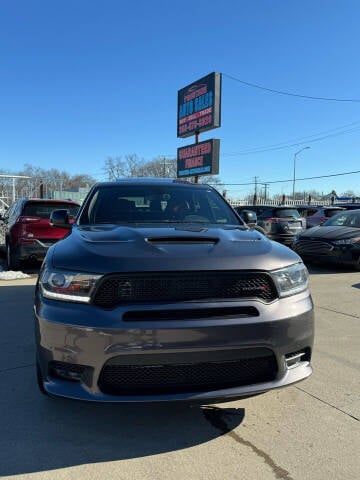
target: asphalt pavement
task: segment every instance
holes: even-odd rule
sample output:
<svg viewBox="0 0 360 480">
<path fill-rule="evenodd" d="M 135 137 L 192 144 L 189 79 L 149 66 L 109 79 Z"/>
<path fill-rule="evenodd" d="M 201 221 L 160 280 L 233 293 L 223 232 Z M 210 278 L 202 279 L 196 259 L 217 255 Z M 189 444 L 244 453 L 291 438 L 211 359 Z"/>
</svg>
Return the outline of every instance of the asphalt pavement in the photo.
<svg viewBox="0 0 360 480">
<path fill-rule="evenodd" d="M 247 479 L 319 480 L 324 479 L 348 480 L 360 478 L 360 397 L 360 361 L 359 356 L 360 334 L 360 274 L 349 269 L 312 268 L 310 281 L 316 310 L 316 338 L 313 359 L 314 373 L 309 379 L 294 386 L 244 400 L 212 406 L 187 407 L 178 405 L 156 406 L 131 406 L 91 404 L 62 399 L 49 399 L 38 392 L 35 379 L 32 307 L 36 270 L 29 268 L 29 278 L 13 280 L 0 280 L 1 333 L 0 338 L 0 477 L 7 479 L 107 479 L 145 480 L 154 479 Z"/>
</svg>

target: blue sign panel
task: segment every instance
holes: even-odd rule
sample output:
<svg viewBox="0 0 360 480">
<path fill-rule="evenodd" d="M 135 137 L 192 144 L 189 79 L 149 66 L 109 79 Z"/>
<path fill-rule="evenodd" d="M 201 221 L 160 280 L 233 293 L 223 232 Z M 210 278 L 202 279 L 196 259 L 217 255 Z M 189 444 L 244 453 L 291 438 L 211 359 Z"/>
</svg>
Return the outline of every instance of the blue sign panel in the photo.
<svg viewBox="0 0 360 480">
<path fill-rule="evenodd" d="M 220 106 L 221 108 L 221 73 L 212 73 L 178 91 L 177 135 L 179 137 L 183 138 L 208 130 L 219 127 L 221 123 Z"/>
</svg>

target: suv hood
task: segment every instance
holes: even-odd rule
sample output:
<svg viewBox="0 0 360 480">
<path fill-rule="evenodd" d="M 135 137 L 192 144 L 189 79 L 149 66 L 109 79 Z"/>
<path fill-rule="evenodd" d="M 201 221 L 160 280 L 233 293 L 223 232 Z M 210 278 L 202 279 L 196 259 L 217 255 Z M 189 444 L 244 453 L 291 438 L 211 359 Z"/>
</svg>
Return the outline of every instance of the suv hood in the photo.
<svg viewBox="0 0 360 480">
<path fill-rule="evenodd" d="M 297 254 L 285 246 L 272 242 L 255 230 L 245 230 L 241 227 L 235 226 L 212 227 L 195 225 L 136 227 L 108 225 L 81 226 L 75 225 L 68 236 L 49 249 L 47 260 L 51 259 L 52 267 L 86 272 L 101 273 L 139 271 L 214 270 L 212 269 L 227 270 L 242 269 L 271 270 L 287 266 L 302 260 Z"/>
<path fill-rule="evenodd" d="M 345 239 L 360 236 L 360 229 L 356 227 L 338 226 L 317 226 L 309 229 L 305 231 L 300 234 L 299 238 L 311 238 L 332 240 L 341 239 Z"/>
</svg>

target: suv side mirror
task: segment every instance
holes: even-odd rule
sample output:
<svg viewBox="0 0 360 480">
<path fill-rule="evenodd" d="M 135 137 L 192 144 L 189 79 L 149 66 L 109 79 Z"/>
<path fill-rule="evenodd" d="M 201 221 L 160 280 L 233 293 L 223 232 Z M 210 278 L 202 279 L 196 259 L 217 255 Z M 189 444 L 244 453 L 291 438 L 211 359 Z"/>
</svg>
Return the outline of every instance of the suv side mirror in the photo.
<svg viewBox="0 0 360 480">
<path fill-rule="evenodd" d="M 50 219 L 50 225 L 54 227 L 67 229 L 71 229 L 72 227 L 69 220 L 69 214 L 68 210 L 64 209 L 58 209 L 60 210 L 55 210 L 51 212 Z"/>
<path fill-rule="evenodd" d="M 241 217 L 246 224 L 251 224 L 249 225 L 256 224 L 257 222 L 257 213 L 251 210 L 243 210 L 241 213 Z"/>
</svg>

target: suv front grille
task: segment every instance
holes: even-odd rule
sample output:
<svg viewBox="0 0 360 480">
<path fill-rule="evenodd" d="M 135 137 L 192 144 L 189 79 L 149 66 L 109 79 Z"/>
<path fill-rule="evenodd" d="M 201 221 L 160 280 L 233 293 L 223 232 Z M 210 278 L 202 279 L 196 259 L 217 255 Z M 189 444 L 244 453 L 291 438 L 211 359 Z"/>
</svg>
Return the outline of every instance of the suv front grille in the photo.
<svg viewBox="0 0 360 480">
<path fill-rule="evenodd" d="M 98 384 L 101 391 L 106 394 L 113 395 L 143 395 L 194 392 L 240 387 L 246 385 L 273 381 L 277 374 L 277 364 L 275 356 L 269 349 L 256 349 L 263 350 L 243 355 L 240 351 L 236 359 L 232 353 L 227 360 L 225 352 L 204 352 L 192 361 L 186 354 L 178 354 L 172 360 L 164 356 L 155 354 L 144 363 L 140 364 L 126 364 L 121 357 L 116 357 L 108 361 L 103 368 L 100 375 Z"/>
<path fill-rule="evenodd" d="M 264 272 L 215 271 L 207 272 L 168 272 L 113 274 L 105 276 L 97 288 L 93 298 L 93 303 L 98 306 L 109 308 L 126 303 L 149 303 L 203 300 L 238 299 L 243 298 L 259 299 L 265 302 L 270 302 L 277 298 L 277 290 L 270 275 Z"/>
</svg>

